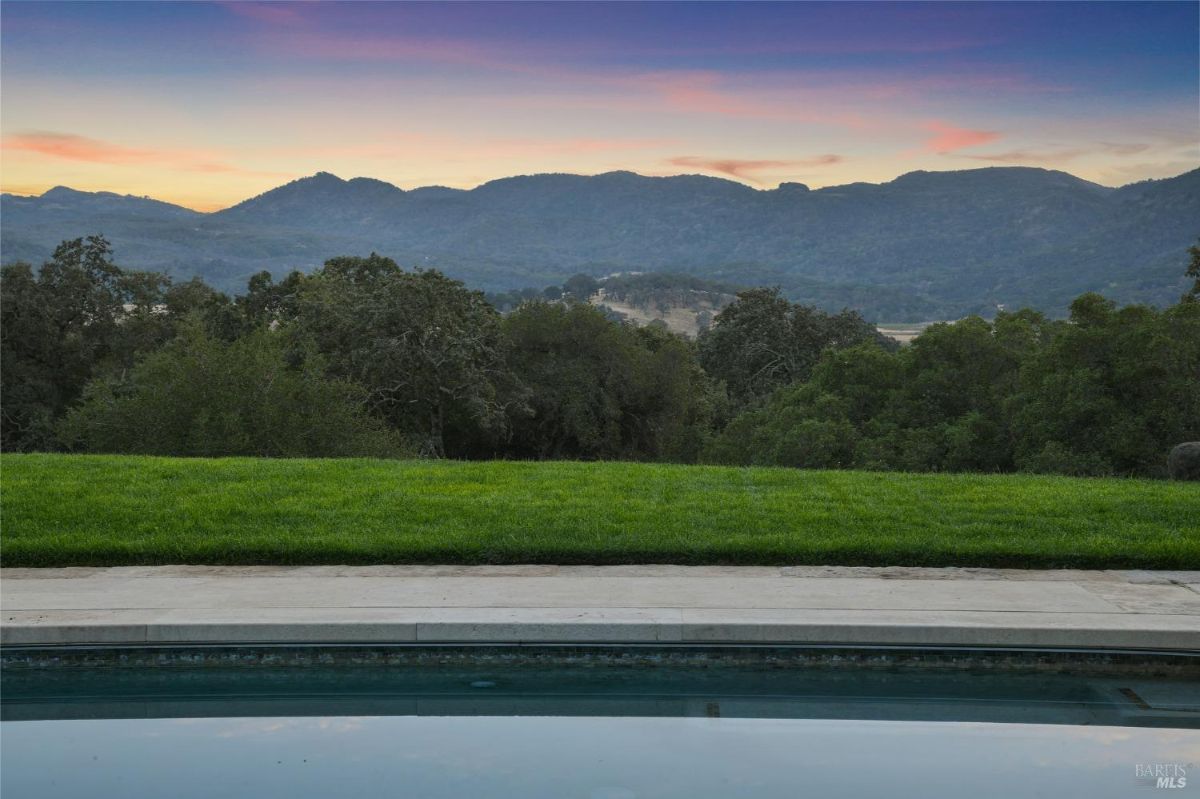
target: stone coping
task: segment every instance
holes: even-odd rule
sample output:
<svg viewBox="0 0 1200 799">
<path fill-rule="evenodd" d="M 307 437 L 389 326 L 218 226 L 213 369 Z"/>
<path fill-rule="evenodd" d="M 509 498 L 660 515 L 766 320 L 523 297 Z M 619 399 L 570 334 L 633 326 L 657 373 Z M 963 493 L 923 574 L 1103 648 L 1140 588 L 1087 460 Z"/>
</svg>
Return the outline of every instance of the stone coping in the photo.
<svg viewBox="0 0 1200 799">
<path fill-rule="evenodd" d="M 221 567 L 185 566 L 0 570 L 0 644 L 7 646 L 358 643 L 786 644 L 1008 647 L 1200 651 L 1200 572 L 810 567 L 560 566 L 432 566 Z"/>
</svg>

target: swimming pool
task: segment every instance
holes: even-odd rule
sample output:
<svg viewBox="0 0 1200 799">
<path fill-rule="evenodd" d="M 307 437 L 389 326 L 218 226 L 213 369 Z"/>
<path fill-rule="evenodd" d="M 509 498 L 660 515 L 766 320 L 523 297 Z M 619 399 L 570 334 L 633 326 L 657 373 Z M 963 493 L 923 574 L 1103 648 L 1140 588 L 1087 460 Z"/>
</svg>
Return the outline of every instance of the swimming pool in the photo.
<svg viewBox="0 0 1200 799">
<path fill-rule="evenodd" d="M 1195 658 L 1123 654 L 794 648 L 414 647 L 191 648 L 187 649 L 6 650 L 0 711 L 0 787 L 5 797 L 259 796 L 562 797 L 1033 796 L 1136 796 L 1159 784 L 1159 773 L 1200 792 L 1200 691 Z"/>
</svg>

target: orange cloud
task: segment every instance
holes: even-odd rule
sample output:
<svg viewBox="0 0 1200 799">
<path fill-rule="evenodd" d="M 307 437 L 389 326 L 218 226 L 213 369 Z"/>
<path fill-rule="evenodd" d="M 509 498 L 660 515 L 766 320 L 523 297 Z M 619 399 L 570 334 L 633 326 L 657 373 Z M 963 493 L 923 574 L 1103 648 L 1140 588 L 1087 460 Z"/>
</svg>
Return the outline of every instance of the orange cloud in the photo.
<svg viewBox="0 0 1200 799">
<path fill-rule="evenodd" d="M 925 144 L 925 149 L 939 154 L 946 154 L 962 149 L 994 141 L 1000 138 L 1000 134 L 996 132 L 970 129 L 957 127 L 938 120 L 932 120 L 923 125 L 924 129 L 935 134 Z"/>
<path fill-rule="evenodd" d="M 231 173 L 267 177 L 283 177 L 287 174 L 248 170 L 190 151 L 131 148 L 121 145 L 72 134 L 39 131 L 7 135 L 0 144 L 4 150 L 32 152 L 54 158 L 92 163 L 124 165 L 155 164 L 187 171 L 214 173 Z"/>
<path fill-rule="evenodd" d="M 826 154 L 811 159 L 791 160 L 755 160 L 708 158 L 693 156 L 680 156 L 667 159 L 667 163 L 677 166 L 700 169 L 727 175 L 740 180 L 757 180 L 750 173 L 768 169 L 821 166 L 835 164 L 844 160 L 842 156 L 834 154 Z"/>
</svg>

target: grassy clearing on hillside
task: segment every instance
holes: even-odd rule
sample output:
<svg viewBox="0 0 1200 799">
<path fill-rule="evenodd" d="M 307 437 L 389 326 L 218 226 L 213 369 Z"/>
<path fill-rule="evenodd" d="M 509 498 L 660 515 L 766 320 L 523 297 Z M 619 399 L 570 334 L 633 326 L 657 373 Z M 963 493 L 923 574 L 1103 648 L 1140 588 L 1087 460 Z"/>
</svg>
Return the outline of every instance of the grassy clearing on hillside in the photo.
<svg viewBox="0 0 1200 799">
<path fill-rule="evenodd" d="M 618 463 L 215 459 L 40 455 L 5 455 L 0 461 L 3 566 L 41 566 L 147 564 L 589 563 L 948 565 L 1027 567 L 1200 567 L 1200 486 L 1124 479 L 806 471 Z"/>
</svg>

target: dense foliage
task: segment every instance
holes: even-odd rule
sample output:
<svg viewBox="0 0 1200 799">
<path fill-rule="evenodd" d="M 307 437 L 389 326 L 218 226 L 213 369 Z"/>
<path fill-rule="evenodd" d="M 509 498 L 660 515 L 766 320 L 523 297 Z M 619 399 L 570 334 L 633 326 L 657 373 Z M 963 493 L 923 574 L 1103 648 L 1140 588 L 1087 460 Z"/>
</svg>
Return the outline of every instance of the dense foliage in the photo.
<svg viewBox="0 0 1200 799">
<path fill-rule="evenodd" d="M 743 290 L 694 342 L 657 325 L 634 327 L 581 300 L 597 291 L 598 283 L 580 275 L 501 314 L 483 295 L 433 270 L 406 270 L 383 256 L 335 258 L 309 274 L 294 272 L 277 283 L 266 271 L 251 278 L 245 294 L 233 299 L 197 279 L 176 285 L 163 275 L 120 269 L 103 237 L 65 241 L 39 270 L 19 263 L 3 268 L 0 344 L 4 449 L 195 455 L 333 456 L 418 454 L 453 458 L 611 459 L 929 471 L 1015 471 L 1162 476 L 1169 447 L 1200 436 L 1200 304 L 1191 292 L 1173 307 L 1119 307 L 1093 293 L 1077 298 L 1066 321 L 1026 310 L 933 325 L 902 349 L 850 310 L 834 314 L 788 301 L 777 288 Z M 665 290 L 660 281 L 630 281 L 624 291 Z"/>
<path fill-rule="evenodd" d="M 422 453 L 437 456 L 460 453 L 455 444 L 504 431 L 509 406 L 520 404 L 505 364 L 499 314 L 479 295 L 433 271 L 406 272 L 389 259 L 373 255 L 367 258 L 335 258 L 309 276 L 296 276 L 284 320 L 292 333 L 313 339 L 319 351 L 329 356 L 331 374 L 360 383 L 368 390 L 372 410 L 415 443 Z"/>
<path fill-rule="evenodd" d="M 4 449 L 44 449 L 54 447 L 57 422 L 82 393 L 86 383 L 95 376 L 130 368 L 139 356 L 153 350 L 172 336 L 174 322 L 208 297 L 197 293 L 192 283 L 173 288 L 162 275 L 123 271 L 112 262 L 110 245 L 101 236 L 63 242 L 36 275 L 29 265 L 20 263 L 4 267 L 0 287 L 0 365 L 3 387 L 0 432 Z"/>
<path fill-rule="evenodd" d="M 1118 309 L 1096 294 L 1079 297 L 1068 321 L 1050 321 L 1034 311 L 1000 314 L 993 323 L 976 317 L 928 328 L 910 346 L 894 352 L 869 344 L 824 353 L 810 379 L 779 388 L 764 403 L 737 416 L 710 445 L 705 458 L 715 462 L 826 468 L 857 468 L 923 471 L 1028 471 L 1088 475 L 1165 475 L 1165 454 L 1173 443 L 1200 438 L 1200 303 L 1184 303 L 1159 311 L 1141 305 Z"/>
<path fill-rule="evenodd" d="M 309 352 L 288 353 L 284 338 L 262 327 L 231 342 L 222 342 L 206 332 L 198 320 L 186 320 L 178 336 L 120 376 L 107 376 L 88 383 L 80 403 L 69 411 L 61 427 L 62 440 L 68 447 L 90 451 L 184 456 L 241 455 L 276 457 L 311 455 L 327 457 L 364 455 L 395 456 L 405 453 L 398 436 L 380 420 L 369 415 L 362 403 L 361 387 L 326 376 L 322 359 Z"/>
<path fill-rule="evenodd" d="M 610 321 L 600 310 L 585 304 L 528 303 L 505 318 L 504 330 L 511 347 L 510 362 L 515 378 L 528 390 L 529 411 L 515 415 L 508 454 L 519 457 L 695 460 L 721 399 L 717 389 L 699 367 L 691 343 L 658 327 L 639 328 Z"/>
<path fill-rule="evenodd" d="M 701 334 L 699 341 L 700 362 L 707 372 L 724 382 L 733 401 L 744 405 L 764 396 L 776 388 L 807 379 L 822 353 L 829 348 L 842 348 L 869 341 L 886 346 L 887 342 L 855 312 L 845 311 L 832 316 L 817 309 L 792 303 L 782 297 L 778 289 L 753 289 L 739 294 L 736 301 L 721 311 L 712 327 Z"/>
</svg>

